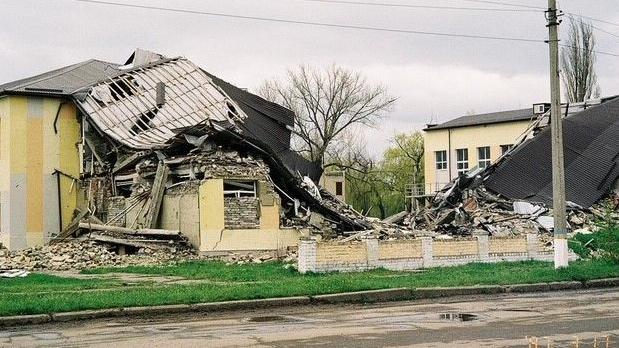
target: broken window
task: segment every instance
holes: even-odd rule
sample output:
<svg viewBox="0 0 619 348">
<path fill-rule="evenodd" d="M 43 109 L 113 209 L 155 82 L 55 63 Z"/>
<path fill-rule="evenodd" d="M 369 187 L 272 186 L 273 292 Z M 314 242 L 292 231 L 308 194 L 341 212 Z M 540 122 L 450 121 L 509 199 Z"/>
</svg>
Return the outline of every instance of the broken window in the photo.
<svg viewBox="0 0 619 348">
<path fill-rule="evenodd" d="M 485 168 L 490 165 L 491 161 L 490 154 L 490 149 L 489 145 L 484 147 L 479 147 L 477 148 L 478 152 L 478 164 L 479 168 Z"/>
<path fill-rule="evenodd" d="M 436 165 L 436 169 L 439 170 L 446 170 L 447 168 L 447 154 L 445 150 L 440 150 L 442 151 L 435 151 Z"/>
<path fill-rule="evenodd" d="M 343 194 L 343 182 L 339 181 L 335 183 L 335 194 L 338 196 L 342 196 Z"/>
<path fill-rule="evenodd" d="M 513 148 L 513 144 L 507 144 L 505 145 L 500 145 L 501 151 L 501 153 L 502 155 L 509 151 L 509 150 Z"/>
<path fill-rule="evenodd" d="M 464 148 L 465 149 L 456 149 L 457 160 L 456 165 L 457 163 L 457 170 L 458 174 L 466 173 L 467 172 L 469 168 L 468 159 L 468 149 Z"/>
<path fill-rule="evenodd" d="M 257 197 L 256 183 L 255 181 L 247 180 L 233 180 L 224 180 L 224 197 Z"/>
</svg>

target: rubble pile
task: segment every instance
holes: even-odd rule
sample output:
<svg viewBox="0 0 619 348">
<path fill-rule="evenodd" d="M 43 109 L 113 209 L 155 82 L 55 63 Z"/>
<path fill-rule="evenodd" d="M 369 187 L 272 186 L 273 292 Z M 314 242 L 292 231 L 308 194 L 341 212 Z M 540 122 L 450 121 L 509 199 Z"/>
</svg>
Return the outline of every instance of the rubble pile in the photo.
<svg viewBox="0 0 619 348">
<path fill-rule="evenodd" d="M 141 265 L 158 265 L 195 260 L 207 260 L 222 261 L 229 265 L 256 264 L 279 261 L 288 264 L 293 264 L 297 262 L 297 251 L 293 248 L 288 250 L 284 253 L 272 252 L 259 252 L 235 253 L 231 252 L 221 255 L 204 256 L 191 249 L 177 249 L 172 247 L 165 250 L 157 250 L 146 248 L 139 249 L 135 254 L 119 254 L 117 249 L 114 245 L 86 240 L 81 241 L 69 241 L 15 251 L 0 248 L 0 271 L 5 271 L 11 274 L 17 270 L 36 271 L 54 271 L 79 270 L 100 267 L 119 267 Z"/>
<path fill-rule="evenodd" d="M 552 210 L 541 204 L 534 204 L 523 201 L 511 201 L 495 195 L 485 190 L 483 186 L 479 186 L 472 189 L 463 190 L 458 198 L 454 200 L 454 196 L 447 194 L 438 195 L 430 205 L 404 216 L 400 221 L 401 224 L 415 230 L 421 229 L 433 232 L 437 235 L 464 236 L 480 233 L 503 237 L 534 233 L 542 235 L 550 235 L 553 225 Z M 567 218 L 570 230 L 574 233 L 590 233 L 596 230 L 596 222 L 604 218 L 604 214 L 609 208 L 600 203 L 587 209 L 573 204 L 569 206 Z M 613 193 L 608 201 L 613 203 L 611 209 L 616 217 L 619 217 L 619 195 Z"/>
<path fill-rule="evenodd" d="M 85 240 L 65 242 L 13 251 L 5 249 L 0 249 L 0 269 L 16 269 L 41 271 L 46 270 L 52 271 L 73 270 L 78 270 L 98 267 L 140 265 L 150 265 L 166 263 L 173 261 L 194 259 L 198 257 L 194 251 L 187 249 L 180 249 L 170 248 L 166 250 L 156 250 L 145 248 L 138 250 L 135 254 L 127 255 L 119 255 L 113 246 Z"/>
</svg>

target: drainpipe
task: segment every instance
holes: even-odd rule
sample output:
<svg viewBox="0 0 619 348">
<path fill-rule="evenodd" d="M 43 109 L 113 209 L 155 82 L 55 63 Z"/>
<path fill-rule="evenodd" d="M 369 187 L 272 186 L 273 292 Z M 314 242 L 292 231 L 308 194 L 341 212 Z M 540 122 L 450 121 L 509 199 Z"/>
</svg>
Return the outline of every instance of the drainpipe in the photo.
<svg viewBox="0 0 619 348">
<path fill-rule="evenodd" d="M 448 129 L 448 154 L 447 152 L 448 170 L 449 179 L 450 183 L 452 179 L 452 169 L 451 171 L 452 166 L 451 149 L 451 129 Z"/>
<path fill-rule="evenodd" d="M 67 103 L 66 101 L 61 101 L 59 104 L 55 117 L 53 124 L 54 132 L 56 134 L 58 134 L 57 125 L 58 118 L 63 105 Z"/>
</svg>

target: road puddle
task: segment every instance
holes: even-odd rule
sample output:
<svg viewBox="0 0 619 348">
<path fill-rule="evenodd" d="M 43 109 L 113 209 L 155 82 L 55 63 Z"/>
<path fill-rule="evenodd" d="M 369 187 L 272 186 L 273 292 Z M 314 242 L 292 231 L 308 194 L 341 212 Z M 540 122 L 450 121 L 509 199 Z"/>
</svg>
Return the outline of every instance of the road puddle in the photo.
<svg viewBox="0 0 619 348">
<path fill-rule="evenodd" d="M 443 313 L 439 315 L 440 320 L 455 321 L 466 322 L 471 321 L 478 320 L 478 316 L 474 314 L 466 313 Z"/>
</svg>

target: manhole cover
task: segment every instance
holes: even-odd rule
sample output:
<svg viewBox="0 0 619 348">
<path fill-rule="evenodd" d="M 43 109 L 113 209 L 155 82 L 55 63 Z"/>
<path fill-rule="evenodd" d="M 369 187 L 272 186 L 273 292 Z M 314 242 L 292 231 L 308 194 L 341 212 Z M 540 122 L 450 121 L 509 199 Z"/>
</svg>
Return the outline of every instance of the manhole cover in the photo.
<svg viewBox="0 0 619 348">
<path fill-rule="evenodd" d="M 476 320 L 478 319 L 478 316 L 474 314 L 466 313 L 444 313 L 439 315 L 441 320 L 458 321 L 464 322 Z"/>
<path fill-rule="evenodd" d="M 285 321 L 289 320 L 289 319 L 283 316 L 275 315 L 271 315 L 269 316 L 258 316 L 246 318 L 247 323 L 248 322 L 268 322 Z"/>
</svg>

